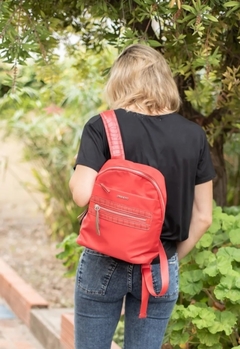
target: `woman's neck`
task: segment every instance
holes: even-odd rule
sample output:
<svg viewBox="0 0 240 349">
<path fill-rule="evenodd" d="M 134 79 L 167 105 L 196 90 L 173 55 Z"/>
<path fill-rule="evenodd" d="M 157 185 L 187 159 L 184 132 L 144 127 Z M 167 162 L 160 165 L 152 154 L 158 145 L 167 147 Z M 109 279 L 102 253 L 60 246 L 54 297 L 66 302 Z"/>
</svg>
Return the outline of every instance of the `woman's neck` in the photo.
<svg viewBox="0 0 240 349">
<path fill-rule="evenodd" d="M 125 108 L 123 108 L 127 111 L 129 111 L 141 114 L 153 116 L 156 115 L 163 115 L 172 113 L 172 111 L 167 108 L 165 108 L 160 111 L 153 111 L 155 112 L 148 114 L 150 113 L 147 113 L 144 109 L 137 105 L 131 105 L 129 106 Z"/>
</svg>

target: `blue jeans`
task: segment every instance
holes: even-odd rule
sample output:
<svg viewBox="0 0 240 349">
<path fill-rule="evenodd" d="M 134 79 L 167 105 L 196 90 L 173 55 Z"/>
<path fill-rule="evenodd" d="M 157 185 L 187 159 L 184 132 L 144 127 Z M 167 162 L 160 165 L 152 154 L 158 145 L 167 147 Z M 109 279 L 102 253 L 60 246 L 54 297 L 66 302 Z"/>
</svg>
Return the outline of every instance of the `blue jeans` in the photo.
<svg viewBox="0 0 240 349">
<path fill-rule="evenodd" d="M 124 297 L 125 295 L 125 316 L 124 349 L 160 349 L 167 325 L 174 306 L 178 297 L 178 261 L 177 254 L 168 260 L 169 264 L 170 282 L 168 291 L 164 296 L 158 297 L 149 296 L 148 313 L 147 319 L 138 319 L 141 300 L 141 266 L 116 261 L 115 259 L 86 248 L 81 256 L 76 277 L 75 300 L 75 349 L 110 349 L 113 336 L 120 317 Z M 152 268 L 153 280 L 155 291 L 159 293 L 161 288 L 161 280 L 159 268 L 159 264 L 154 264 Z"/>
</svg>

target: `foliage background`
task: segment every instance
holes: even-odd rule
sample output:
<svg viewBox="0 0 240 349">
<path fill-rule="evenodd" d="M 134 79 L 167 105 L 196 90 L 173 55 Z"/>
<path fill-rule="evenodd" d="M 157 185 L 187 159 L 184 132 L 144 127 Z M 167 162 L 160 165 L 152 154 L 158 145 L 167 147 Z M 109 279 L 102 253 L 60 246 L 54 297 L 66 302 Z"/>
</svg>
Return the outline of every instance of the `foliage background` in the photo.
<svg viewBox="0 0 240 349">
<path fill-rule="evenodd" d="M 25 146 L 25 158 L 34 162 L 33 173 L 38 183 L 38 188 L 44 195 L 45 201 L 43 209 L 53 237 L 62 238 L 72 232 L 76 232 L 80 226 L 76 218 L 82 210 L 73 204 L 68 185 L 74 164 L 74 157 L 78 149 L 83 126 L 87 119 L 105 107 L 102 101 L 102 88 L 104 77 L 97 72 L 110 64 L 111 54 L 107 51 L 99 55 L 92 55 L 88 53 L 79 51 L 76 57 L 65 57 L 64 61 L 56 62 L 49 67 L 38 68 L 36 64 L 30 62 L 28 66 L 20 70 L 16 85 L 17 92 L 4 95 L 0 100 L 2 119 L 2 124 L 6 131 L 21 139 Z M 2 74 L 1 79 L 2 86 L 6 86 L 12 82 Z M 4 66 L 4 71 L 8 73 L 8 67 Z"/>
<path fill-rule="evenodd" d="M 24 0 L 1 0 L 0 5 L 1 59 L 12 64 L 13 92 L 15 88 L 18 66 L 25 64 L 28 57 L 33 57 L 39 65 L 51 66 L 56 57 L 56 47 L 61 43 L 73 55 L 82 45 L 96 53 L 101 52 L 107 44 L 118 49 L 135 42 L 144 42 L 162 52 L 168 61 L 175 75 L 182 100 L 181 113 L 186 117 L 197 122 L 207 130 L 212 147 L 212 155 L 217 175 L 214 185 L 214 196 L 217 203 L 222 206 L 226 205 L 227 189 L 226 167 L 224 160 L 224 145 L 231 135 L 239 132 L 240 80 L 240 51 L 239 1 L 213 0 L 158 0 L 101 0 L 100 2 L 80 0 L 70 2 L 66 0 L 59 1 L 53 0 L 46 1 Z"/>
</svg>

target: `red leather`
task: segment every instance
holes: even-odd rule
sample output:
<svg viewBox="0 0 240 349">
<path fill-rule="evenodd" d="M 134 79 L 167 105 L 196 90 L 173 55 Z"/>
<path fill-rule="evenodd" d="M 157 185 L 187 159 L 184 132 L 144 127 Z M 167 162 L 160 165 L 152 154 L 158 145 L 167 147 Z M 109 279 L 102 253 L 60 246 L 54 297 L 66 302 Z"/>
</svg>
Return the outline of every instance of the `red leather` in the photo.
<svg viewBox="0 0 240 349">
<path fill-rule="evenodd" d="M 77 241 L 80 245 L 93 249 L 99 252 L 125 261 L 130 263 L 142 265 L 142 300 L 139 318 L 146 317 L 149 294 L 160 296 L 166 293 L 169 284 L 168 263 L 165 251 L 160 240 L 160 236 L 165 215 L 166 197 L 165 181 L 163 175 L 155 168 L 130 161 L 125 159 L 121 136 L 115 114 L 112 110 L 101 114 L 106 131 L 112 158 L 103 165 L 97 176 L 88 208 L 88 213 L 83 219 Z M 158 255 L 160 259 L 160 269 L 162 281 L 162 288 L 160 293 L 156 294 L 154 290 L 150 263 Z"/>
</svg>

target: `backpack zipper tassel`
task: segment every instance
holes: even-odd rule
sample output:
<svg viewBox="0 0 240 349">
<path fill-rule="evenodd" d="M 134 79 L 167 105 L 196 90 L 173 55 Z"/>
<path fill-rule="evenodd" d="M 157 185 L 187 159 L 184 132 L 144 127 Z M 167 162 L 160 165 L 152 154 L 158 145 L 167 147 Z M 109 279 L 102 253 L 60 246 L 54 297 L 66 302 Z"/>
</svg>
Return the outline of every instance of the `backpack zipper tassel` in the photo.
<svg viewBox="0 0 240 349">
<path fill-rule="evenodd" d="M 100 232 L 99 221 L 99 216 L 100 206 L 96 204 L 95 204 L 94 208 L 96 212 L 96 230 L 98 235 L 100 236 Z"/>
</svg>

